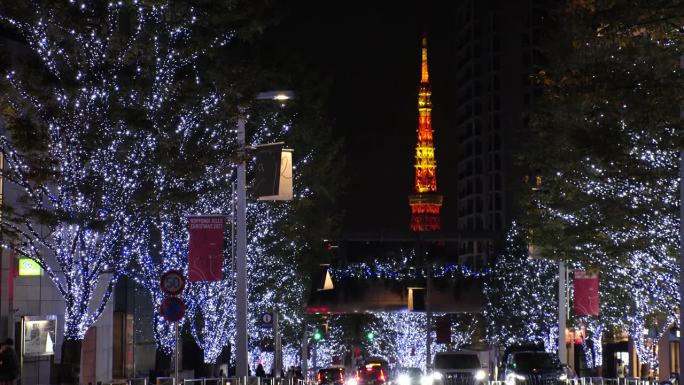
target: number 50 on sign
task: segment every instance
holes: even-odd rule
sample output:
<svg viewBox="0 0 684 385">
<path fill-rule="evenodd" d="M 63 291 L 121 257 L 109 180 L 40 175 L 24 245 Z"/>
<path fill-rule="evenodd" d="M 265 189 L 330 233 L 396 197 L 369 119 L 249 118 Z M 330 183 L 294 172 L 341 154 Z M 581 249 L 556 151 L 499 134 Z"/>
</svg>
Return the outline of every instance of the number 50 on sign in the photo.
<svg viewBox="0 0 684 385">
<path fill-rule="evenodd" d="M 163 274 L 161 278 L 161 288 L 164 293 L 168 295 L 176 295 L 180 294 L 183 290 L 185 285 L 185 280 L 181 271 L 175 270 L 170 270 Z"/>
</svg>

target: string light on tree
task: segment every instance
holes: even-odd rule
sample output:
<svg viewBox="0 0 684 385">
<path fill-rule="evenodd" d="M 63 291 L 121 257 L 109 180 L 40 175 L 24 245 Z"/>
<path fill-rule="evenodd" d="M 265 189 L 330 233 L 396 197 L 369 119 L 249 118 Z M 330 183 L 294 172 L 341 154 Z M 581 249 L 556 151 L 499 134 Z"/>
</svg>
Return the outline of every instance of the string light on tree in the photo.
<svg viewBox="0 0 684 385">
<path fill-rule="evenodd" d="M 555 350 L 555 345 L 550 344 L 557 332 L 556 318 L 555 318 L 557 302 L 556 296 L 557 270 L 555 264 L 546 260 L 528 258 L 528 250 L 526 238 L 522 235 L 516 223 L 512 223 L 507 236 L 506 247 L 494 266 L 490 277 L 485 283 L 484 291 L 487 302 L 483 310 L 483 314 L 487 322 L 487 338 L 492 345 L 505 346 L 535 342 L 543 345 L 549 350 Z"/>
</svg>

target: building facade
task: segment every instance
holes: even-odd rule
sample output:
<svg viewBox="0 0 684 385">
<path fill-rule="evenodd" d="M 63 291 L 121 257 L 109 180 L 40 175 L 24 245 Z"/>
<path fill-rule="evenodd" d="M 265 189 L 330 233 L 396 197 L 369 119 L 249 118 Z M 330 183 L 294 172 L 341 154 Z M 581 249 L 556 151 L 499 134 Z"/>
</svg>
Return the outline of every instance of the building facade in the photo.
<svg viewBox="0 0 684 385">
<path fill-rule="evenodd" d="M 491 239 L 465 242 L 461 245 L 460 256 L 461 262 L 479 268 L 500 249 L 507 229 L 515 214 L 515 189 L 526 174 L 514 166 L 515 154 L 524 140 L 530 106 L 541 92 L 530 82 L 530 77 L 542 63 L 540 43 L 549 6 L 548 1 L 530 0 L 512 2 L 500 0 L 464 0 L 459 3 L 455 14 L 457 27 L 456 50 L 456 123 L 458 147 L 457 182 L 457 226 L 459 231 L 468 232 L 488 231 L 495 234 Z"/>
</svg>

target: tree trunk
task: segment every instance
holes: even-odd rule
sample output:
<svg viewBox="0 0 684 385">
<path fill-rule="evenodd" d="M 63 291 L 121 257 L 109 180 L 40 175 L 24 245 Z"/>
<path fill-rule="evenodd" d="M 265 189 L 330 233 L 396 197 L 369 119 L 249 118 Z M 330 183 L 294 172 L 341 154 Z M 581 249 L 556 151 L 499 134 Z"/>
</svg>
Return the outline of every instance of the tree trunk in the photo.
<svg viewBox="0 0 684 385">
<path fill-rule="evenodd" d="M 216 367 L 215 363 L 205 363 L 204 366 L 204 376 L 206 377 L 213 378 L 217 377 L 216 372 Z"/>
<path fill-rule="evenodd" d="M 155 357 L 155 361 L 154 378 L 159 377 L 163 377 L 170 376 L 172 371 L 171 368 L 172 355 L 165 353 L 162 349 L 157 348 Z"/>
<path fill-rule="evenodd" d="M 62 345 L 61 354 L 61 363 L 58 372 L 58 383 L 62 385 L 78 385 L 80 377 L 81 349 L 83 340 L 64 340 Z"/>
</svg>

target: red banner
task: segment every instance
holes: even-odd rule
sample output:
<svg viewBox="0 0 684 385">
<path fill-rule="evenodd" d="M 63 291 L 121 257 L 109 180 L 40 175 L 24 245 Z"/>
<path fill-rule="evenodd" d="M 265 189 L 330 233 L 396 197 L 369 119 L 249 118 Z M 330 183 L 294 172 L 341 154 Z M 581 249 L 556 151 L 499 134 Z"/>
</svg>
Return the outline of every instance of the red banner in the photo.
<svg viewBox="0 0 684 385">
<path fill-rule="evenodd" d="M 198 216 L 198 217 L 188 217 L 190 238 L 189 245 L 189 256 L 188 279 L 191 282 L 208 281 L 219 281 L 223 279 L 223 258 L 224 236 L 224 216 Z"/>
<path fill-rule="evenodd" d="M 451 320 L 446 316 L 441 319 L 437 320 L 436 325 L 436 343 L 445 344 L 451 344 Z"/>
<path fill-rule="evenodd" d="M 585 316 L 583 315 L 595 316 L 599 315 L 599 282 L 597 274 L 589 274 L 584 271 L 578 270 L 574 270 L 574 312 L 576 316 Z"/>
</svg>

